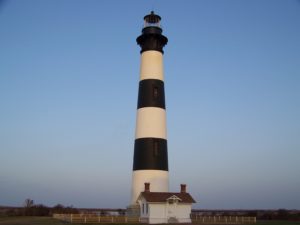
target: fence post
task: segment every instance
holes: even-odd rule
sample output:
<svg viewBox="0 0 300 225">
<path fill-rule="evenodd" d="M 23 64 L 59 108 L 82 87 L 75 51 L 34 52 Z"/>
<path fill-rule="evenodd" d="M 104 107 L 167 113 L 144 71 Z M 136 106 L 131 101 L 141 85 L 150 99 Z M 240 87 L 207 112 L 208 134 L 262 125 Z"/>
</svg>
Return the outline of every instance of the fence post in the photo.
<svg viewBox="0 0 300 225">
<path fill-rule="evenodd" d="M 70 221 L 72 224 L 73 220 L 73 214 L 71 214 Z"/>
<path fill-rule="evenodd" d="M 86 223 L 86 215 L 84 218 L 84 223 Z"/>
<path fill-rule="evenodd" d="M 113 219 L 113 215 L 112 218 L 112 224 L 114 220 Z"/>
</svg>

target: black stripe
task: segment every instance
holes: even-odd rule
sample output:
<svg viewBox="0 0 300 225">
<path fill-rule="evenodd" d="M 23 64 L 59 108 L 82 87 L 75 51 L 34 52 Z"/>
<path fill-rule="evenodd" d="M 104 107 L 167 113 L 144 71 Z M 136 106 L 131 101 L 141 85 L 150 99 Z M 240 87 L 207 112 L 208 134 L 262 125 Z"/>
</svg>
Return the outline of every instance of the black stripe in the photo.
<svg viewBox="0 0 300 225">
<path fill-rule="evenodd" d="M 138 104 L 137 107 L 138 109 L 144 107 L 157 107 L 165 109 L 165 100 L 164 87 L 164 83 L 162 80 L 154 79 L 148 79 L 144 80 L 141 80 L 139 83 Z"/>
<path fill-rule="evenodd" d="M 139 36 L 136 40 L 139 45 L 140 45 L 141 49 L 141 53 L 145 51 L 152 50 L 161 51 L 159 52 L 164 53 L 163 51 L 163 47 L 167 44 L 168 40 L 166 37 L 161 34 L 162 33 L 162 29 L 157 27 L 147 27 L 142 30 L 142 35 Z"/>
<path fill-rule="evenodd" d="M 159 138 L 140 138 L 135 140 L 134 153 L 133 171 L 134 170 L 161 170 L 168 171 L 168 163 L 167 144 L 167 140 Z"/>
</svg>

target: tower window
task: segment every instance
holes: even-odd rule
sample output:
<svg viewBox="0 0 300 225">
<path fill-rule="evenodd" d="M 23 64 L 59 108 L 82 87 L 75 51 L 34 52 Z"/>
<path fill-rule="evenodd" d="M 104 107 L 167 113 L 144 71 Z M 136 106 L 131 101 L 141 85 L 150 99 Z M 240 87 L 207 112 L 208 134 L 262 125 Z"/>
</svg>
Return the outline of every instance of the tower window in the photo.
<svg viewBox="0 0 300 225">
<path fill-rule="evenodd" d="M 159 145 L 158 141 L 154 141 L 153 146 L 153 153 L 154 157 L 157 157 L 159 154 Z"/>
<path fill-rule="evenodd" d="M 158 92 L 158 87 L 153 87 L 153 95 L 154 99 L 157 99 L 159 95 Z"/>
</svg>

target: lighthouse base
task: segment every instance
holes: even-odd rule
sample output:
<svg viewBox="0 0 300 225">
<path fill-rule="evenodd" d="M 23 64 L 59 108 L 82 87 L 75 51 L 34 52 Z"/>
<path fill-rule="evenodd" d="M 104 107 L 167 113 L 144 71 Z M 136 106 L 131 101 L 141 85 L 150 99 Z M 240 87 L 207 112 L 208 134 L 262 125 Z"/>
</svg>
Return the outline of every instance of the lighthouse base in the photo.
<svg viewBox="0 0 300 225">
<path fill-rule="evenodd" d="M 137 218 L 138 217 L 139 219 L 140 215 L 140 208 L 139 204 L 134 204 L 136 205 L 131 205 L 126 208 L 126 216 L 129 217 L 133 217 Z"/>
<path fill-rule="evenodd" d="M 151 185 L 151 190 L 149 191 L 156 192 L 168 192 L 169 190 L 169 175 L 168 171 L 160 170 L 135 170 L 137 171 L 133 171 L 132 178 L 132 184 L 131 205 L 135 205 L 137 204 L 137 200 L 140 194 L 140 193 L 144 191 L 144 184 L 146 183 L 150 183 Z"/>
</svg>

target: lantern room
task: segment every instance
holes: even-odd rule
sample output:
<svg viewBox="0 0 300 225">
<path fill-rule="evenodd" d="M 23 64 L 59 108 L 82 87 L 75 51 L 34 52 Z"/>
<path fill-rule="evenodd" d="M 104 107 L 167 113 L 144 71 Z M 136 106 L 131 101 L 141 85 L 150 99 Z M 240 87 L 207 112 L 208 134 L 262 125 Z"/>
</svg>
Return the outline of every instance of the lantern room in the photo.
<svg viewBox="0 0 300 225">
<path fill-rule="evenodd" d="M 159 27 L 160 29 L 160 22 L 161 18 L 160 16 L 155 14 L 154 11 L 151 11 L 151 13 L 145 16 L 144 19 L 144 28 L 147 27 Z"/>
</svg>

